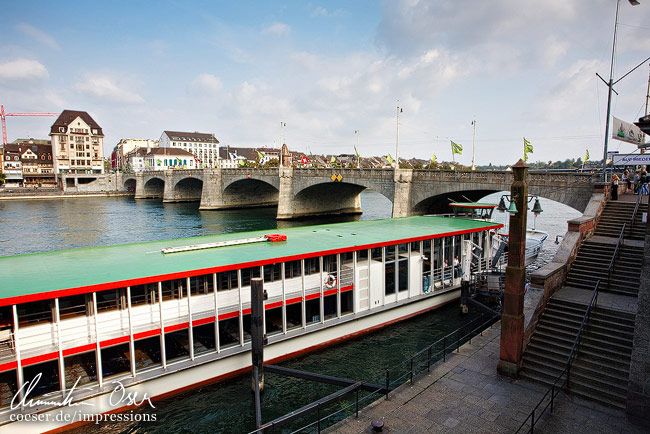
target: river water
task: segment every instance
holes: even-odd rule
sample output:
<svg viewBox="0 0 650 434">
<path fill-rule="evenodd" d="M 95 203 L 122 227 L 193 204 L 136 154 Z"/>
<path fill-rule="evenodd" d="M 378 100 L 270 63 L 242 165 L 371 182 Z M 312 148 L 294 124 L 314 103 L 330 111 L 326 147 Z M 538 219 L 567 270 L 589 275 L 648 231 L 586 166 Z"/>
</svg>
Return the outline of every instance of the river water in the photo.
<svg viewBox="0 0 650 434">
<path fill-rule="evenodd" d="M 275 208 L 225 211 L 198 211 L 198 204 L 164 204 L 155 200 L 136 201 L 126 197 L 17 201 L 0 201 L 0 255 L 12 255 L 84 247 L 148 241 L 291 226 L 324 223 L 344 220 L 339 218 L 301 220 L 296 222 L 275 222 Z M 286 362 L 283 366 L 359 380 L 382 383 L 385 370 L 458 327 L 470 318 L 458 316 L 458 306 L 454 303 L 435 311 L 383 329 L 375 333 Z M 178 433 L 201 432 L 226 433 L 245 433 L 254 429 L 254 409 L 251 397 L 249 376 L 237 378 L 184 393 L 172 398 L 154 402 L 156 409 L 138 408 L 137 412 L 155 413 L 157 422 L 125 423 L 112 422 L 78 428 L 74 433 L 99 432 Z M 339 388 L 267 373 L 262 413 L 265 422 L 282 415 L 333 392 Z M 537 220 L 537 228 L 549 232 L 549 237 L 536 264 L 540 266 L 550 260 L 556 251 L 555 236 L 564 234 L 567 220 L 579 216 L 578 212 L 564 205 L 542 199 L 544 211 Z M 358 219 L 366 220 L 390 217 L 392 204 L 378 192 L 364 191 L 361 197 L 363 213 Z M 495 220 L 507 225 L 507 214 L 495 213 Z M 498 203 L 499 193 L 483 198 L 483 202 Z M 529 214 L 529 228 L 533 225 L 533 216 Z"/>
</svg>

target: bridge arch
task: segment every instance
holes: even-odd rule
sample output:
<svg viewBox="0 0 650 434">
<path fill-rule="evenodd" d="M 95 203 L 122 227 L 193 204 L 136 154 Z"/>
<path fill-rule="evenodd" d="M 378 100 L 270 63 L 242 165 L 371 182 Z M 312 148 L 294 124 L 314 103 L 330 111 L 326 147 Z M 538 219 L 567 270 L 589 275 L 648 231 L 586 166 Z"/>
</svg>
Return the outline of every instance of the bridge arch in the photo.
<svg viewBox="0 0 650 434">
<path fill-rule="evenodd" d="M 440 214 L 449 214 L 453 213 L 453 209 L 449 204 L 453 202 L 475 202 L 488 195 L 500 191 L 500 189 L 483 189 L 479 190 L 470 190 L 450 191 L 434 195 L 423 199 L 416 203 L 412 208 L 411 215 Z"/>
<path fill-rule="evenodd" d="M 203 181 L 195 177 L 187 177 L 179 180 L 173 187 L 173 200 L 165 200 L 169 202 L 187 202 L 200 201 L 201 199 L 203 187 Z"/>
<path fill-rule="evenodd" d="M 123 182 L 123 187 L 125 191 L 135 193 L 136 188 L 137 184 L 137 180 L 134 178 L 125 178 Z"/>
<path fill-rule="evenodd" d="M 163 199 L 165 183 L 163 179 L 157 177 L 153 177 L 149 179 L 144 183 L 143 192 L 143 198 L 158 198 Z"/>
<path fill-rule="evenodd" d="M 279 195 L 279 189 L 275 186 L 263 180 L 248 178 L 235 180 L 224 187 L 222 194 L 222 201 L 229 204 L 229 208 L 245 208 L 254 207 L 277 206 Z"/>
<path fill-rule="evenodd" d="M 316 183 L 302 189 L 294 195 L 293 202 L 293 211 L 294 217 L 304 217 L 314 215 L 353 215 L 362 213 L 360 195 L 362 191 L 368 188 L 368 187 L 355 183 L 343 182 L 328 182 Z"/>
</svg>

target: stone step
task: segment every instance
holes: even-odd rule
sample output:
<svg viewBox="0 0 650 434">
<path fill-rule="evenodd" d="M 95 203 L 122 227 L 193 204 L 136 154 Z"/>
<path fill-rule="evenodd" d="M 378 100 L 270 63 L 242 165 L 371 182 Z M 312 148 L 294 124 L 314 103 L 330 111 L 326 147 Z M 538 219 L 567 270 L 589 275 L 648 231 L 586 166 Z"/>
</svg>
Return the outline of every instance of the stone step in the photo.
<svg viewBox="0 0 650 434">
<path fill-rule="evenodd" d="M 583 334 L 588 334 L 596 339 L 608 340 L 617 344 L 631 348 L 633 344 L 633 334 L 622 332 L 618 330 L 594 326 L 587 323 Z M 560 323 L 544 323 L 540 322 L 537 326 L 536 330 L 538 329 L 548 333 L 549 334 L 555 334 L 574 340 L 577 335 L 578 328 L 569 328 Z"/>
<path fill-rule="evenodd" d="M 595 306 L 592 310 L 592 313 L 600 317 L 604 317 L 619 320 L 618 322 L 626 323 L 634 327 L 636 319 L 636 315 L 633 313 L 599 306 Z"/>
<path fill-rule="evenodd" d="M 613 356 L 624 356 L 631 357 L 632 347 L 625 343 L 620 343 L 601 338 L 600 336 L 587 333 L 583 333 L 580 342 L 580 348 L 584 347 L 591 348 L 608 353 Z M 561 333 L 548 327 L 541 326 L 536 329 L 535 334 L 537 338 L 549 340 L 555 340 L 557 344 L 563 343 L 570 350 L 574 343 L 576 336 L 569 333 Z"/>
<path fill-rule="evenodd" d="M 587 386 L 593 387 L 602 391 L 604 396 L 608 396 L 612 395 L 617 396 L 626 396 L 627 392 L 627 380 L 620 380 L 614 379 L 602 373 L 593 374 L 591 371 L 585 370 L 580 367 L 576 368 L 572 365 L 570 376 L 571 384 L 576 383 Z"/>
<path fill-rule="evenodd" d="M 601 363 L 590 358 L 585 358 L 584 354 L 579 354 L 577 358 L 575 358 L 571 368 L 576 370 L 581 369 L 591 373 L 593 375 L 606 375 L 613 381 L 627 382 L 629 378 L 629 367 L 614 367 L 607 364 Z"/>
<path fill-rule="evenodd" d="M 598 346 L 594 346 L 592 342 L 581 342 L 580 347 L 580 352 L 603 362 L 614 363 L 619 366 L 629 365 L 630 361 L 630 355 L 626 354 L 606 348 L 602 348 Z M 569 355 L 574 342 L 556 338 L 553 336 L 545 336 L 541 334 L 535 333 L 529 345 L 533 344 L 533 348 L 544 348 L 551 352 Z"/>
<path fill-rule="evenodd" d="M 586 385 L 579 382 L 574 382 L 572 378 L 569 388 L 570 392 L 576 396 L 596 402 L 609 408 L 614 408 L 622 410 L 625 410 L 626 406 L 626 395 L 614 394 L 606 394 L 606 391 L 590 385 Z"/>
</svg>

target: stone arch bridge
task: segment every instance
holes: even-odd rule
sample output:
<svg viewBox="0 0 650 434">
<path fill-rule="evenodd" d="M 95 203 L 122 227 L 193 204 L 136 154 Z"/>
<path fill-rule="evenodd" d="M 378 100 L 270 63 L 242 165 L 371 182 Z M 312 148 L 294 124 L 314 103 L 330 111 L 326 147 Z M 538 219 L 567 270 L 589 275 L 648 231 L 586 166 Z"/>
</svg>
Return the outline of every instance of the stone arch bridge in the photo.
<svg viewBox="0 0 650 434">
<path fill-rule="evenodd" d="M 512 173 L 507 171 L 440 171 L 401 169 L 323 169 L 310 168 L 227 169 L 149 171 L 133 174 L 118 174 L 117 184 L 126 190 L 135 192 L 135 199 L 159 198 L 166 202 L 200 201 L 200 209 L 204 210 L 278 206 L 277 219 L 291 219 L 320 215 L 361 213 L 360 192 L 366 189 L 373 189 L 392 201 L 392 217 L 450 212 L 450 199 L 456 201 L 477 200 L 488 194 L 511 189 Z M 579 211 L 584 211 L 599 180 L 598 174 L 562 173 L 530 171 L 528 176 L 529 194 L 563 203 Z"/>
</svg>

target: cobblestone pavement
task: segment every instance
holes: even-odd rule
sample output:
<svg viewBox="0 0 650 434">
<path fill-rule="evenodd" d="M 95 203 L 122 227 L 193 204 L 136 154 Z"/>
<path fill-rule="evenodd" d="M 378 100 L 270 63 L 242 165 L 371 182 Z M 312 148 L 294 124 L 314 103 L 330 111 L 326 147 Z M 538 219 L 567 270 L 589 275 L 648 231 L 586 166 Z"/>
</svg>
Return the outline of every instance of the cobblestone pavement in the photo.
<svg viewBox="0 0 650 434">
<path fill-rule="evenodd" d="M 388 401 L 380 399 L 361 411 L 358 419 L 353 416 L 329 428 L 326 432 L 347 434 L 368 433 L 371 420 L 383 420 L 385 426 L 384 431 L 392 434 L 447 433 L 514 433 L 547 390 L 545 387 L 531 382 L 500 376 L 496 370 L 499 354 L 500 322 L 488 329 L 448 357 L 446 362 L 437 365 L 428 373 L 417 378 L 412 385 L 407 383 L 391 393 Z M 624 414 L 562 393 L 556 398 L 553 415 L 547 412 L 535 427 L 535 433 L 586 433 L 590 434 L 633 433 L 649 433 L 650 428 L 632 424 Z"/>
</svg>

